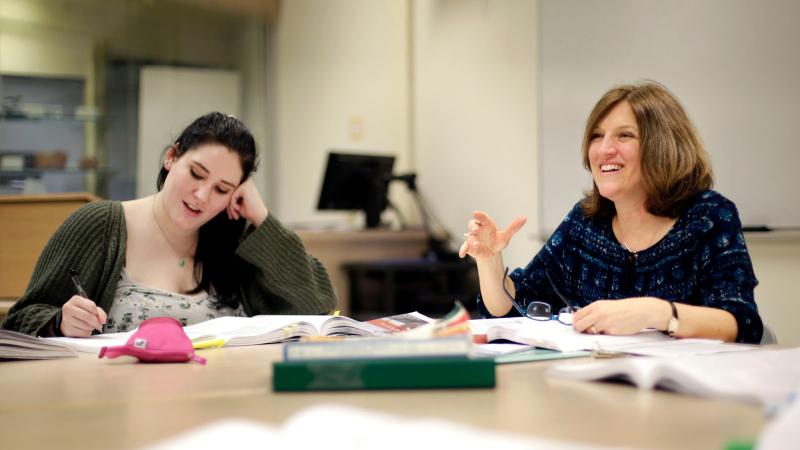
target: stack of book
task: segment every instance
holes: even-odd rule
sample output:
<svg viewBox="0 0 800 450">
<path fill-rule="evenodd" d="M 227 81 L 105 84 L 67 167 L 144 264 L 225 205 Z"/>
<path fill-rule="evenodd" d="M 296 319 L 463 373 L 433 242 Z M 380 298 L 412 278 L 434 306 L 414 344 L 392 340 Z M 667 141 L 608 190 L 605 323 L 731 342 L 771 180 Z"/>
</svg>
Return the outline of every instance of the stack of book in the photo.
<svg viewBox="0 0 800 450">
<path fill-rule="evenodd" d="M 469 316 L 460 304 L 450 314 L 441 320 L 389 336 L 349 338 L 334 340 L 305 340 L 284 344 L 283 361 L 273 362 L 273 387 L 275 391 L 385 389 L 468 388 L 495 386 L 495 363 L 492 359 L 472 358 L 472 337 L 467 324 Z"/>
<path fill-rule="evenodd" d="M 0 360 L 5 359 L 49 359 L 70 357 L 74 357 L 78 356 L 77 352 L 68 346 L 54 342 L 50 340 L 36 337 L 12 331 L 4 330 L 0 330 Z"/>
</svg>

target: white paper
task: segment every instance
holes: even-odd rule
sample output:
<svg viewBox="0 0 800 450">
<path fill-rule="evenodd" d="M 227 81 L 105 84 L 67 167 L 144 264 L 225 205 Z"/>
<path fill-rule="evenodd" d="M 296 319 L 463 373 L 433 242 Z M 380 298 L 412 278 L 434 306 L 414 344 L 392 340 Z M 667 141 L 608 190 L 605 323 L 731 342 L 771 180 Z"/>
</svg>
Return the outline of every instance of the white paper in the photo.
<svg viewBox="0 0 800 450">
<path fill-rule="evenodd" d="M 582 350 L 591 350 L 598 346 L 604 349 L 614 349 L 672 339 L 662 333 L 655 331 L 644 331 L 635 335 L 625 336 L 594 335 L 577 332 L 573 327 L 554 320 L 542 321 L 537 321 L 526 318 L 502 318 L 494 319 L 473 320 L 469 323 L 475 334 L 486 334 L 489 340 L 506 339 L 519 343 L 566 352 Z"/>
<path fill-rule="evenodd" d="M 214 423 L 153 446 L 148 450 L 208 449 L 231 448 L 253 449 L 290 448 L 337 450 L 404 450 L 421 445 L 426 448 L 454 448 L 460 450 L 486 450 L 490 449 L 519 450 L 549 449 L 554 450 L 600 450 L 605 447 L 537 438 L 476 428 L 441 419 L 429 418 L 408 418 L 362 409 L 335 405 L 319 405 L 299 412 L 290 418 L 279 428 L 244 419 L 231 419 Z"/>
<path fill-rule="evenodd" d="M 747 351 L 759 349 L 760 347 L 756 345 L 725 343 L 717 340 L 701 339 L 672 339 L 668 340 L 648 343 L 636 343 L 632 345 L 627 345 L 616 348 L 610 348 L 606 350 L 619 351 L 632 354 L 647 356 L 673 356 L 678 357 L 696 355 L 703 355 L 730 352 Z"/>
<path fill-rule="evenodd" d="M 577 332 L 573 327 L 554 320 L 544 321 L 537 321 L 526 318 L 501 318 L 474 320 L 470 321 L 470 326 L 474 334 L 486 334 L 489 340 L 505 339 L 518 343 L 566 352 L 601 349 L 609 351 L 652 356 L 679 356 L 709 354 L 736 351 L 750 350 L 757 347 L 740 344 L 723 343 L 717 340 L 699 339 L 674 339 L 658 331 L 652 330 L 645 330 L 634 335 L 622 336 L 596 335 Z"/>
<path fill-rule="evenodd" d="M 46 339 L 66 345 L 78 352 L 98 355 L 102 347 L 109 346 L 120 346 L 125 344 L 134 331 L 120 333 L 109 333 L 94 335 L 82 338 L 74 337 L 52 337 Z"/>
</svg>

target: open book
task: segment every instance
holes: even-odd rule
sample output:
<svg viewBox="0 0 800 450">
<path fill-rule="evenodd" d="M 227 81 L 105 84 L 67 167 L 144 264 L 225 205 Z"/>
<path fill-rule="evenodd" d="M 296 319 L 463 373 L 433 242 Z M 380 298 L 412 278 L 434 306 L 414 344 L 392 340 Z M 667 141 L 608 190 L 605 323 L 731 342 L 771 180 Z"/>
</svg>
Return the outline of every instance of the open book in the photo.
<svg viewBox="0 0 800 450">
<path fill-rule="evenodd" d="M 696 356 L 670 357 L 631 357 L 587 363 L 556 365 L 546 372 L 550 376 L 580 380 L 613 380 L 629 382 L 643 389 L 660 388 L 704 397 L 730 399 L 771 406 L 782 402 L 790 392 L 797 388 L 800 377 L 800 348 L 781 350 L 770 350 L 756 349 L 748 351 Z"/>
<path fill-rule="evenodd" d="M 222 317 L 184 327 L 189 338 L 195 343 L 213 340 L 220 340 L 227 346 L 256 345 L 285 342 L 313 336 L 379 336 L 393 333 L 394 329 L 381 326 L 381 323 L 361 322 L 344 316 L 294 315 L 262 315 L 250 317 Z M 41 339 L 51 345 L 72 350 L 82 353 L 97 355 L 102 347 L 124 345 L 135 330 L 122 333 L 106 333 L 84 338 L 54 337 Z M 415 321 L 433 321 L 418 313 L 410 313 L 402 316 L 411 316 Z M 387 317 L 383 321 L 396 322 Z M 407 317 L 403 321 L 413 321 Z"/>
<path fill-rule="evenodd" d="M 315 336 L 356 336 L 389 334 L 390 331 L 367 322 L 360 322 L 344 316 L 271 315 L 248 317 L 222 317 L 184 327 L 186 334 L 195 342 L 205 339 L 223 339 L 225 346 L 253 345 L 284 342 Z"/>
<path fill-rule="evenodd" d="M 408 329 L 433 320 L 421 314 L 414 312 L 406 314 L 379 319 L 369 322 L 360 322 L 344 316 L 290 315 L 268 315 L 249 317 L 223 317 L 184 327 L 185 333 L 195 342 L 202 342 L 212 340 L 221 340 L 225 346 L 253 345 L 284 342 L 315 336 L 380 336 L 395 333 L 398 329 Z M 0 330 L 0 359 L 48 359 L 84 355 L 97 355 L 104 346 L 123 346 L 136 330 L 120 333 L 105 333 L 83 338 L 60 337 L 40 338 L 5 330 Z"/>
</svg>

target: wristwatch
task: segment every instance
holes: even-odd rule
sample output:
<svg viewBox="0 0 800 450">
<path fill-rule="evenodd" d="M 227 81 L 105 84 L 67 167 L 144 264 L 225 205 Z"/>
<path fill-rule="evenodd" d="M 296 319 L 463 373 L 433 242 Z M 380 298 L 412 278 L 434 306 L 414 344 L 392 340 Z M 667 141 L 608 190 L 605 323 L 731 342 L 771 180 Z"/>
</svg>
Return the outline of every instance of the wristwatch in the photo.
<svg viewBox="0 0 800 450">
<path fill-rule="evenodd" d="M 677 309 L 673 301 L 669 301 L 672 311 L 672 315 L 669 321 L 668 326 L 666 332 L 669 336 L 674 336 L 678 329 L 679 325 L 679 319 Z"/>
</svg>

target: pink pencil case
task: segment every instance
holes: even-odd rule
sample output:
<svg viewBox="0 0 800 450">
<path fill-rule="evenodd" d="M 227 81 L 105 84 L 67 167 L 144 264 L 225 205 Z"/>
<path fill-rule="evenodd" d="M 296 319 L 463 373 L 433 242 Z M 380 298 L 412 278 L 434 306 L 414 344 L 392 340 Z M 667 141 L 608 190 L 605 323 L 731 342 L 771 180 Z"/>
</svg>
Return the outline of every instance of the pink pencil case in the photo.
<svg viewBox="0 0 800 450">
<path fill-rule="evenodd" d="M 98 357 L 115 358 L 122 355 L 134 356 L 142 362 L 180 362 L 195 361 L 204 365 L 207 359 L 196 355 L 192 343 L 177 320 L 170 317 L 157 317 L 147 319 L 141 323 L 138 329 L 128 340 L 125 345 L 120 346 L 104 347 L 100 350 Z"/>
</svg>

